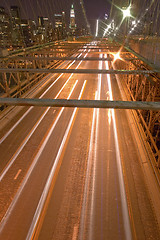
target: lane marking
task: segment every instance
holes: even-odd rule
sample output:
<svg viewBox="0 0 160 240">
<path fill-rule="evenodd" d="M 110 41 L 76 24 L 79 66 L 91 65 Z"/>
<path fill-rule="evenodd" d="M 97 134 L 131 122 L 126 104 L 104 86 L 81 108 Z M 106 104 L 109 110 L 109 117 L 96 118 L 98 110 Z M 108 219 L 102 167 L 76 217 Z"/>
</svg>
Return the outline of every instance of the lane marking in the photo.
<svg viewBox="0 0 160 240">
<path fill-rule="evenodd" d="M 20 174 L 22 170 L 20 168 L 14 178 L 14 180 L 16 180 Z"/>
</svg>

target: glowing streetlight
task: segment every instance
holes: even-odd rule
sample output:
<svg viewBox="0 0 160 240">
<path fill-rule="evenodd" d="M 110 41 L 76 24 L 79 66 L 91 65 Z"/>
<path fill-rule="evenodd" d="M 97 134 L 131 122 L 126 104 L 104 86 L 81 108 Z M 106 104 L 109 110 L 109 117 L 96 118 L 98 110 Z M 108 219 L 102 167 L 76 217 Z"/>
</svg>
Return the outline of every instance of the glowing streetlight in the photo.
<svg viewBox="0 0 160 240">
<path fill-rule="evenodd" d="M 118 53 L 110 53 L 112 54 L 114 58 L 113 63 L 118 60 L 123 60 L 120 55 L 120 51 L 116 52 Z"/>
<path fill-rule="evenodd" d="M 136 20 L 132 21 L 132 25 L 136 25 L 136 21 L 134 21 Z"/>
<path fill-rule="evenodd" d="M 131 10 L 130 12 L 131 6 L 130 6 L 126 9 L 121 9 L 121 10 L 123 13 L 123 19 L 125 19 L 127 17 L 131 17 Z"/>
</svg>

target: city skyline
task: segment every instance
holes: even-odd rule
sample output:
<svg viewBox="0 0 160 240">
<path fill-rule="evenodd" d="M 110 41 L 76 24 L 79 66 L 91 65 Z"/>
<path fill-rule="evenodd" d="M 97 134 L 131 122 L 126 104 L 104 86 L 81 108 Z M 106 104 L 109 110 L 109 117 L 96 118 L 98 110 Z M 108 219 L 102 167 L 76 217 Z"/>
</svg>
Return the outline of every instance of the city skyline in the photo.
<svg viewBox="0 0 160 240">
<path fill-rule="evenodd" d="M 82 11 L 81 5 L 79 1 L 67 0 L 65 2 L 61 0 L 57 1 L 59 0 L 54 1 L 48 0 L 44 3 L 44 1 L 39 0 L 35 1 L 29 0 L 10 0 L 4 1 L 6 0 L 1 0 L 1 6 L 5 7 L 6 11 L 9 12 L 9 9 L 11 5 L 15 5 L 20 6 L 21 9 L 21 13 L 24 19 L 32 19 L 37 21 L 38 16 L 48 17 L 51 23 L 54 25 L 54 14 L 57 13 L 57 14 L 62 12 L 62 11 L 66 12 L 66 20 L 69 25 L 70 17 L 69 19 L 71 3 L 74 3 L 76 22 L 78 27 L 86 26 L 86 24 Z M 89 22 L 91 25 L 92 31 L 94 31 L 95 25 L 95 20 L 98 18 L 103 18 L 103 17 L 106 12 L 109 16 L 110 7 L 110 5 L 109 1 L 104 0 L 100 0 L 97 5 L 97 0 L 84 0 L 84 5 Z"/>
<path fill-rule="evenodd" d="M 69 26 L 66 22 L 66 16 L 64 11 L 59 14 L 54 14 L 54 18 L 55 22 L 54 27 L 51 23 L 48 17 L 38 16 L 37 24 L 34 20 L 26 19 L 22 18 L 24 14 L 21 14 L 21 9 L 18 5 L 10 6 L 10 9 L 8 9 L 8 13 L 6 12 L 4 7 L 0 7 L 0 33 L 1 31 L 0 40 L 0 48 L 11 50 L 16 48 L 20 48 L 32 46 L 38 44 L 42 44 L 54 41 L 68 38 L 68 39 L 88 34 L 87 30 L 84 28 L 77 28 L 75 17 L 74 6 L 72 3 L 70 11 L 70 22 Z"/>
</svg>

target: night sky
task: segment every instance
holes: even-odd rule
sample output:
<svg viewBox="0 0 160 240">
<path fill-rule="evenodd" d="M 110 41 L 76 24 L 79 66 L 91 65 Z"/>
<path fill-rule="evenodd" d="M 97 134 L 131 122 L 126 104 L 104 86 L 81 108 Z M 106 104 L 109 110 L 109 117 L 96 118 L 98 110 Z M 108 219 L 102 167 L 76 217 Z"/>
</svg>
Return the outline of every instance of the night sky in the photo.
<svg viewBox="0 0 160 240">
<path fill-rule="evenodd" d="M 75 8 L 76 20 L 77 24 L 79 27 L 84 26 L 86 26 L 83 16 L 81 8 L 80 1 L 78 0 L 0 0 L 0 5 L 5 7 L 6 11 L 9 10 L 10 6 L 13 5 L 17 5 L 21 7 L 21 18 L 28 19 L 37 19 L 37 16 L 40 16 L 49 17 L 50 21 L 54 24 L 54 13 L 59 13 L 63 11 L 67 12 L 66 13 L 66 18 L 68 23 L 69 19 L 69 13 L 71 4 L 74 2 Z M 110 4 L 109 5 L 109 0 L 84 0 L 85 7 L 87 15 L 87 17 L 92 27 L 92 31 L 95 27 L 95 23 L 97 18 L 101 18 L 103 17 L 105 13 L 109 14 Z"/>
</svg>

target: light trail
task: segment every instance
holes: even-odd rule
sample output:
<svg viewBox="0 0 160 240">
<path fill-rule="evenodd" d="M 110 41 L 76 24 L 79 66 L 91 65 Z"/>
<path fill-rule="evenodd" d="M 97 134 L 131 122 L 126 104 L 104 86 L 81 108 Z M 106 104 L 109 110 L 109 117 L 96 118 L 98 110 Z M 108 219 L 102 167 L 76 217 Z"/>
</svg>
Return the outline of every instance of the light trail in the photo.
<svg viewBox="0 0 160 240">
<path fill-rule="evenodd" d="M 2 231 L 6 223 L 7 222 L 10 215 L 13 210 L 16 203 L 24 188 L 33 170 L 37 163 L 40 156 L 48 141 L 57 123 L 60 118 L 61 115 L 65 108 L 63 107 L 57 117 L 50 130 L 41 147 L 35 157 L 28 171 L 26 176 L 21 185 L 15 196 L 6 213 L 1 222 L 0 228 L 0 232 Z M 84 83 L 80 94 L 78 100 L 81 98 L 83 92 L 85 87 L 86 81 Z M 72 90 L 69 95 L 67 99 L 69 99 L 75 87 L 78 82 L 77 80 L 75 84 L 72 89 Z M 82 61 L 78 64 L 77 68 L 79 67 Z M 84 57 L 85 57 L 89 54 L 87 52 Z M 77 108 L 74 109 L 77 111 Z M 70 75 L 69 80 L 71 77 Z M 61 91 L 60 89 L 59 94 Z M 57 96 L 58 98 L 58 93 Z M 72 73 L 71 75 L 73 75 Z"/>
<path fill-rule="evenodd" d="M 95 191 L 94 193 L 95 185 L 96 167 L 97 147 L 98 137 L 99 109 L 94 108 L 93 112 L 92 123 L 90 141 L 88 157 L 87 164 L 86 176 L 84 190 L 84 194 L 81 213 L 80 228 L 79 235 L 79 239 L 82 240 L 84 239 L 85 225 L 87 208 L 89 188 L 91 174 L 92 168 L 92 160 L 93 162 L 92 183 L 92 189 L 91 200 L 90 213 L 89 232 L 89 239 L 92 240 L 93 226 L 93 219 L 94 203 L 94 199 Z M 95 100 L 100 100 L 101 86 L 101 80 L 102 76 L 100 73 L 98 76 L 98 81 L 97 90 L 95 96 Z M 99 69 L 102 69 L 102 61 L 100 61 L 99 64 Z M 99 56 L 102 57 L 102 54 Z"/>
<path fill-rule="evenodd" d="M 96 175 L 96 171 L 97 153 L 98 142 L 99 128 L 99 116 L 100 108 L 96 109 L 96 118 L 95 137 L 94 144 L 93 167 L 92 184 L 91 202 L 90 214 L 89 231 L 89 240 L 92 240 L 93 238 L 94 220 L 94 212 L 95 208 L 94 204 L 95 200 L 95 187 Z M 98 100 L 102 99 L 101 98 L 101 90 L 102 80 L 102 76 L 100 73 L 98 76 L 97 99 Z M 102 61 L 100 61 L 99 64 L 99 69 L 102 69 Z M 102 55 L 104 54 L 100 54 L 100 58 L 102 58 Z"/>
<path fill-rule="evenodd" d="M 93 152 L 94 136 L 95 125 L 96 115 L 96 110 L 94 107 L 93 114 L 92 123 L 91 132 L 90 143 L 89 147 L 89 151 L 87 163 L 86 177 L 85 181 L 84 192 L 83 196 L 84 195 L 82 206 L 81 214 L 80 227 L 79 235 L 79 239 L 82 240 L 84 239 L 84 233 L 86 217 L 87 204 L 88 198 L 88 194 L 89 182 L 91 173 L 92 163 L 91 161 L 93 156 Z M 97 98 L 97 92 L 96 90 L 95 99 L 96 100 Z"/>
<path fill-rule="evenodd" d="M 77 111 L 77 108 L 75 108 L 65 133 L 59 149 L 53 165 L 52 167 L 48 178 L 42 194 L 36 210 L 34 217 L 29 230 L 26 240 L 32 240 L 36 233 L 37 225 L 41 216 L 41 214 L 42 212 L 47 198 L 51 185 L 53 179 L 58 165 L 60 160 L 60 158 L 67 140 L 67 138 L 69 134 L 71 128 Z M 78 100 L 80 100 L 82 96 L 86 83 L 86 79 L 82 87 Z"/>
<path fill-rule="evenodd" d="M 19 124 L 28 114 L 33 108 L 34 107 L 30 107 L 25 113 L 13 126 L 0 140 L 0 144 L 2 144 L 2 143 L 12 132 Z M 55 84 L 64 74 L 63 72 L 62 74 L 59 74 L 61 75 L 57 77 L 55 81 L 51 84 L 39 98 L 40 99 L 52 88 Z M 72 63 L 71 62 L 67 68 L 68 69 L 75 63 L 75 59 Z M 81 57 L 82 53 L 77 57 L 77 58 Z M 46 81 L 48 81 L 54 76 L 52 76 Z M 73 75 L 72 73 L 71 75 Z"/>
<path fill-rule="evenodd" d="M 21 152 L 29 140 L 32 136 L 33 134 L 36 130 L 46 115 L 51 108 L 52 107 L 48 107 L 37 122 L 30 132 L 23 141 L 22 143 L 19 147 L 16 152 L 10 160 L 9 162 L 2 172 L 1 171 L 0 178 L 0 183 L 4 177 L 11 167 L 15 161 L 18 156 Z M 57 94 L 55 98 L 56 100 L 64 88 L 71 78 L 73 74 L 71 74 L 69 78 L 67 80 L 63 86 Z"/>
<path fill-rule="evenodd" d="M 50 130 L 48 133 L 48 134 L 41 146 L 36 155 L 25 177 L 19 189 L 16 194 L 7 211 L 1 222 L 0 229 L 0 233 L 3 229 L 3 228 L 8 220 L 9 217 L 14 208 L 15 205 L 25 186 L 38 161 L 52 133 L 64 110 L 64 106 L 59 113 Z M 68 99 L 70 98 L 72 93 L 76 86 L 78 82 L 77 80 L 73 87 L 68 97 Z"/>
<path fill-rule="evenodd" d="M 30 132 L 23 141 L 21 145 L 19 147 L 16 152 L 10 160 L 6 167 L 3 170 L 0 175 L 0 183 L 4 177 L 11 167 L 15 161 L 18 156 L 21 152 L 29 140 L 40 124 L 50 109 L 52 107 L 48 107 L 38 121 L 34 126 Z M 20 123 L 26 115 L 30 112 L 33 107 L 31 107 L 28 110 L 13 127 L 14 128 L 11 128 L 9 132 L 4 136 L 2 140 L 4 141 L 7 136 L 11 133 L 18 124 L 17 123 Z M 73 75 L 72 73 L 69 78 L 67 80 L 63 86 L 57 94 L 55 98 L 56 99 L 57 99 L 62 91 L 69 81 Z M 40 97 L 41 99 L 49 90 L 59 79 L 63 74 L 61 74 L 51 85 Z M 79 67 L 82 62 L 82 61 L 77 65 L 76 70 Z M 75 61 L 74 61 L 70 64 L 69 64 L 68 68 L 72 65 L 73 65 Z M 78 58 L 81 57 L 82 53 L 78 56 Z M 84 57 L 84 58 L 86 57 L 88 53 L 86 53 Z"/>
<path fill-rule="evenodd" d="M 112 109 L 112 116 L 114 133 L 115 141 L 116 153 L 116 157 L 118 174 L 120 190 L 121 199 L 122 203 L 122 208 L 123 218 L 124 224 L 125 236 L 127 240 L 131 240 L 132 238 L 130 223 L 128 210 L 126 194 L 125 189 L 125 187 L 123 175 L 122 166 L 120 152 L 118 139 L 117 128 L 116 124 L 115 113 L 114 109 Z M 107 74 L 107 81 L 109 89 L 110 96 L 110 100 L 113 100 L 113 97 L 111 83 L 110 75 Z M 106 66 L 106 69 L 109 69 L 108 61 L 105 62 Z"/>
</svg>

